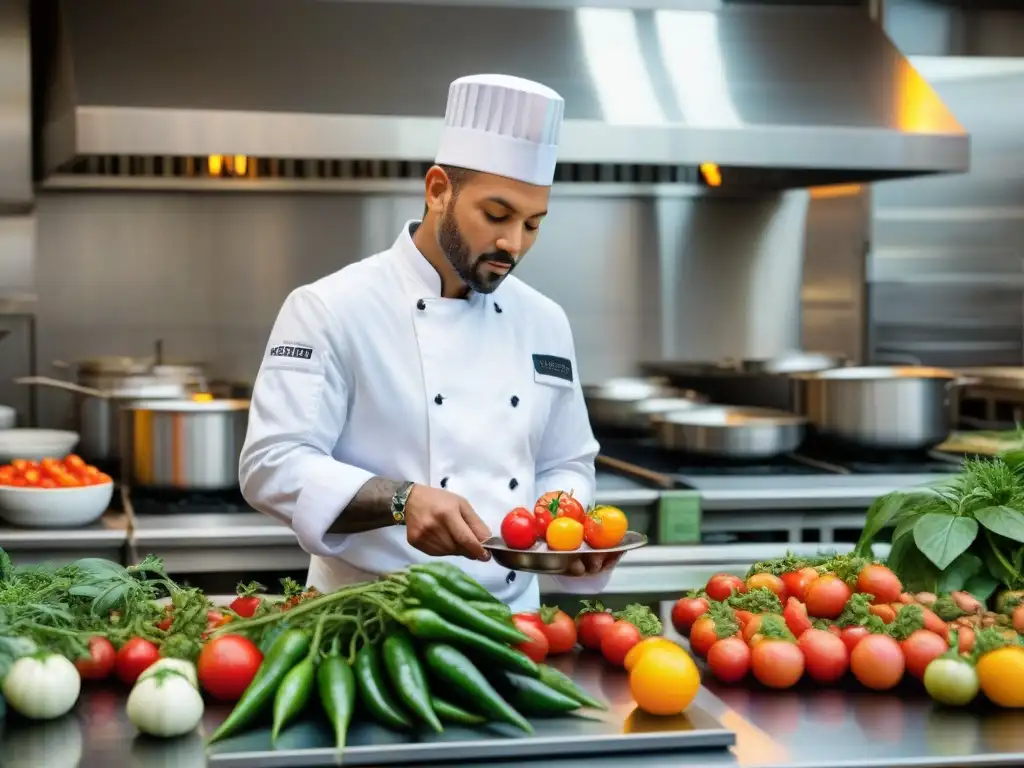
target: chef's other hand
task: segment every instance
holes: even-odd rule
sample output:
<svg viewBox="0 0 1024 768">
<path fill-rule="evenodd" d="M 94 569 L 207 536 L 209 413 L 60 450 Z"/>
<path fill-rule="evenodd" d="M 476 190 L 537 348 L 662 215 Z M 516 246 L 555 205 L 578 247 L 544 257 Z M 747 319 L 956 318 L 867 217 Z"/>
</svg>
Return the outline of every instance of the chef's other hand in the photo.
<svg viewBox="0 0 1024 768">
<path fill-rule="evenodd" d="M 481 542 L 491 536 L 489 529 L 477 515 L 467 500 L 451 492 L 415 483 L 408 497 L 405 512 L 407 539 L 412 546 L 431 556 L 461 555 L 470 559 L 485 561 L 490 560 L 490 553 L 481 546 Z"/>
<path fill-rule="evenodd" d="M 613 568 L 620 558 L 622 553 L 618 553 L 613 555 L 608 555 L 600 553 L 590 553 L 581 555 L 570 563 L 568 575 L 577 576 L 594 575 L 606 570 Z"/>
</svg>

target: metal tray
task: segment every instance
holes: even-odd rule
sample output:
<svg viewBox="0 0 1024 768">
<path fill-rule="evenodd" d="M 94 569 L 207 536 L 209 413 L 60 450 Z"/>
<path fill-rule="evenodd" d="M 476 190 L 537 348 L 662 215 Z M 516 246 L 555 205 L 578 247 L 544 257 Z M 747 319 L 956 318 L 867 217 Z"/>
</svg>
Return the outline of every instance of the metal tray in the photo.
<svg viewBox="0 0 1024 768">
<path fill-rule="evenodd" d="M 615 547 L 604 549 L 595 549 L 586 544 L 575 550 L 565 551 L 552 550 L 545 542 L 538 542 L 528 550 L 521 550 L 508 547 L 500 536 L 494 536 L 482 542 L 482 546 L 490 552 L 498 564 L 510 570 L 553 575 L 568 574 L 572 563 L 584 554 L 596 553 L 603 554 L 620 554 L 645 546 L 648 542 L 647 535 L 633 531 L 627 531 L 621 543 Z"/>
<path fill-rule="evenodd" d="M 652 717 L 635 710 L 624 671 L 609 668 L 599 657 L 590 654 L 566 656 L 551 662 L 609 705 L 609 712 L 582 711 L 576 716 L 531 720 L 536 732 L 531 736 L 501 724 L 473 729 L 450 725 L 443 734 L 402 735 L 368 722 L 353 721 L 342 758 L 343 765 L 455 764 L 461 761 L 622 754 L 652 752 L 727 749 L 735 744 L 735 735 L 705 710 L 723 704 L 702 686 L 695 702 L 681 715 L 673 717 Z M 276 750 L 271 745 L 268 726 L 213 745 L 208 752 L 208 765 L 223 768 L 235 766 L 247 768 L 285 768 L 337 764 L 328 726 L 318 712 L 281 733 Z"/>
</svg>

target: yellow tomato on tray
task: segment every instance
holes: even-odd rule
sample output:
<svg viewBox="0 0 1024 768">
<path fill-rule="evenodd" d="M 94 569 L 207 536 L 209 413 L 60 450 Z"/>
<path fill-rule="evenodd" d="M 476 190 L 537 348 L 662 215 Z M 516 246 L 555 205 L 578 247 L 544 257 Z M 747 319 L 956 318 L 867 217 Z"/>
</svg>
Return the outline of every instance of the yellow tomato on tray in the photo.
<svg viewBox="0 0 1024 768">
<path fill-rule="evenodd" d="M 598 506 L 589 512 L 584 522 L 585 543 L 596 549 L 607 549 L 618 546 L 621 542 L 627 531 L 628 522 L 625 514 L 619 508 L 608 506 Z"/>
<path fill-rule="evenodd" d="M 545 537 L 550 549 L 558 551 L 570 551 L 578 549 L 584 541 L 584 526 L 574 519 L 567 517 L 557 517 L 548 525 Z"/>
</svg>

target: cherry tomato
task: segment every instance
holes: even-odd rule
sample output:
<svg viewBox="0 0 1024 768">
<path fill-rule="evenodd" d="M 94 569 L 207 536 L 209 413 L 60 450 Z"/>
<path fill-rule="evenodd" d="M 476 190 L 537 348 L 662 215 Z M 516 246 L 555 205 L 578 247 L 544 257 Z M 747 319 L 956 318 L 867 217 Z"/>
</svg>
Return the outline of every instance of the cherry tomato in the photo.
<svg viewBox="0 0 1024 768">
<path fill-rule="evenodd" d="M 575 648 L 578 637 L 577 629 L 573 620 L 564 612 L 556 608 L 550 608 L 542 607 L 539 613 L 537 625 L 548 640 L 549 646 L 549 654 L 553 655 L 567 653 Z"/>
<path fill-rule="evenodd" d="M 849 651 L 852 652 L 856 645 L 864 638 L 871 634 L 870 630 L 866 627 L 859 625 L 846 626 L 840 630 L 840 637 L 843 641 Z"/>
<path fill-rule="evenodd" d="M 102 680 L 108 678 L 114 669 L 116 658 L 116 651 L 110 641 L 104 637 L 94 636 L 89 639 L 88 646 L 89 657 L 76 659 L 73 663 L 83 680 Z"/>
<path fill-rule="evenodd" d="M 705 591 L 710 599 L 717 602 L 725 601 L 735 591 L 741 593 L 747 592 L 747 590 L 743 580 L 736 576 L 724 573 L 720 573 L 712 576 L 705 587 Z"/>
<path fill-rule="evenodd" d="M 714 620 L 706 616 L 702 616 L 696 620 L 691 628 L 689 639 L 691 650 L 696 654 L 700 656 L 706 656 L 711 647 L 719 640 L 723 638 L 719 636 Z"/>
<path fill-rule="evenodd" d="M 709 610 L 709 602 L 703 597 L 685 597 L 677 600 L 673 607 L 671 617 L 673 626 L 678 633 L 684 636 L 688 635 L 693 624 L 700 616 Z"/>
<path fill-rule="evenodd" d="M 742 631 L 754 618 L 756 614 L 746 610 L 740 609 L 734 609 L 735 616 L 740 625 Z"/>
<path fill-rule="evenodd" d="M 155 622 L 156 628 L 165 631 L 169 630 L 173 622 L 172 608 L 169 604 L 165 608 L 165 615 L 160 619 Z"/>
<path fill-rule="evenodd" d="M 773 615 L 780 619 L 784 622 L 784 618 L 775 614 L 756 614 L 742 627 L 742 637 L 748 644 L 753 642 L 753 638 L 759 633 L 765 616 Z"/>
<path fill-rule="evenodd" d="M 822 683 L 832 683 L 842 678 L 848 670 L 850 653 L 843 641 L 828 631 L 811 628 L 801 635 L 797 644 L 804 655 L 806 671 L 813 680 Z"/>
<path fill-rule="evenodd" d="M 608 662 L 616 666 L 623 666 L 626 656 L 631 649 L 641 641 L 642 637 L 638 629 L 631 623 L 620 619 L 604 631 L 601 641 L 601 653 Z"/>
<path fill-rule="evenodd" d="M 870 564 L 864 567 L 860 572 L 857 579 L 857 592 L 870 594 L 874 597 L 872 602 L 877 604 L 890 603 L 898 601 L 903 589 L 902 585 L 899 579 L 890 569 L 883 565 Z"/>
<path fill-rule="evenodd" d="M 920 606 L 922 612 L 924 623 L 924 628 L 941 636 L 946 637 L 948 633 L 948 625 L 930 609 L 924 606 Z"/>
<path fill-rule="evenodd" d="M 555 517 L 563 516 L 571 518 L 583 525 L 586 516 L 584 507 L 572 494 L 572 492 L 567 493 L 563 491 L 554 491 L 543 494 L 537 501 L 534 510 L 534 514 L 543 516 L 545 512 Z"/>
<path fill-rule="evenodd" d="M 1019 604 L 1014 609 L 1011 618 L 1012 625 L 1015 631 L 1019 633 L 1024 633 L 1024 604 Z"/>
<path fill-rule="evenodd" d="M 796 644 L 784 640 L 768 638 L 754 646 L 751 653 L 751 667 L 754 677 L 765 686 L 778 689 L 788 688 L 796 684 L 803 674 L 805 664 L 804 655 Z"/>
<path fill-rule="evenodd" d="M 879 634 L 870 634 L 857 643 L 850 656 L 850 667 L 853 674 L 860 683 L 869 689 L 881 691 L 888 690 L 896 686 L 902 678 L 905 670 L 905 658 L 899 643 L 891 636 Z"/>
<path fill-rule="evenodd" d="M 748 591 L 760 588 L 767 589 L 775 594 L 784 605 L 788 596 L 787 589 L 782 579 L 779 577 L 769 573 L 755 573 L 746 580 L 745 585 Z"/>
<path fill-rule="evenodd" d="M 531 639 L 515 646 L 519 650 L 536 663 L 542 663 L 547 656 L 549 651 L 549 643 L 544 633 L 540 628 L 537 621 L 532 619 L 528 620 L 517 615 L 512 618 L 516 628 Z"/>
<path fill-rule="evenodd" d="M 243 618 L 252 618 L 261 603 L 261 598 L 257 595 L 248 595 L 246 596 L 238 596 L 230 603 L 230 609 Z"/>
<path fill-rule="evenodd" d="M 926 690 L 933 699 L 949 706 L 964 706 L 972 702 L 977 696 L 979 689 L 978 674 L 974 665 L 964 659 L 942 658 L 931 662 L 924 671 L 923 680 Z"/>
<path fill-rule="evenodd" d="M 914 632 L 900 643 L 904 656 L 907 672 L 918 679 L 923 679 L 925 670 L 931 661 L 946 653 L 949 649 L 949 645 L 946 639 L 926 629 L 922 629 Z"/>
<path fill-rule="evenodd" d="M 557 517 L 549 525 L 546 534 L 546 540 L 550 549 L 558 551 L 570 551 L 578 549 L 583 544 L 584 532 L 584 526 L 571 517 Z"/>
<path fill-rule="evenodd" d="M 785 605 L 783 612 L 783 617 L 787 626 L 796 638 L 799 638 L 803 633 L 812 628 L 812 623 L 808 615 L 806 606 L 795 597 L 790 597 Z"/>
<path fill-rule="evenodd" d="M 740 638 L 736 637 L 720 639 L 712 645 L 707 654 L 708 665 L 713 675 L 722 682 L 731 683 L 738 682 L 746 676 L 749 670 L 751 662 L 751 650 Z"/>
<path fill-rule="evenodd" d="M 971 653 L 974 649 L 976 637 L 973 629 L 969 627 L 957 627 L 958 649 L 959 653 Z"/>
<path fill-rule="evenodd" d="M 71 469 L 77 469 L 84 468 L 87 466 L 85 461 L 77 455 L 73 454 L 70 454 L 64 458 L 63 463 L 66 466 Z"/>
<path fill-rule="evenodd" d="M 802 602 L 806 599 L 806 587 L 812 581 L 818 578 L 819 575 L 815 568 L 808 567 L 793 571 L 783 573 L 780 578 L 786 587 L 788 595 L 795 597 Z"/>
<path fill-rule="evenodd" d="M 237 701 L 252 681 L 263 661 L 263 656 L 258 647 L 245 637 L 228 634 L 215 638 L 204 645 L 197 662 L 197 670 L 200 686 L 213 697 L 225 701 Z"/>
<path fill-rule="evenodd" d="M 839 617 L 853 592 L 846 583 L 832 574 L 825 574 L 809 583 L 806 589 L 806 606 L 808 612 L 812 617 L 834 619 Z"/>
<path fill-rule="evenodd" d="M 607 506 L 596 507 L 584 519 L 584 538 L 587 544 L 596 549 L 606 549 L 618 546 L 621 542 L 627 530 L 628 523 L 625 514 L 618 508 Z"/>
<path fill-rule="evenodd" d="M 888 624 L 892 623 L 896 617 L 896 611 L 889 605 L 885 605 L 871 604 L 869 608 L 870 613 L 881 619 L 883 623 Z"/>
<path fill-rule="evenodd" d="M 133 637 L 116 652 L 114 670 L 117 677 L 123 682 L 130 685 L 135 683 L 140 674 L 160 658 L 159 650 L 156 645 L 140 637 Z"/>
<path fill-rule="evenodd" d="M 508 513 L 502 521 L 500 531 L 501 537 L 506 545 L 514 549 L 525 550 L 531 548 L 536 542 L 537 536 L 535 520 L 525 508 L 517 508 Z"/>
<path fill-rule="evenodd" d="M 604 632 L 617 621 L 609 612 L 587 611 L 578 615 L 575 621 L 577 629 L 578 640 L 583 647 L 592 650 L 599 650 Z"/>
</svg>

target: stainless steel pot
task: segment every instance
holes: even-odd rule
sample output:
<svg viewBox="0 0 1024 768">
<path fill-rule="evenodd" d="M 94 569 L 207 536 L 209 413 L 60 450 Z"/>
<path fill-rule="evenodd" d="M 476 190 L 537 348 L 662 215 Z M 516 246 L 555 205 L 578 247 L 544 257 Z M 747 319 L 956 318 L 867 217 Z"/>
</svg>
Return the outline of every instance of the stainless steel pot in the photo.
<svg viewBox="0 0 1024 768">
<path fill-rule="evenodd" d="M 846 366 L 848 361 L 845 355 L 813 352 L 792 352 L 765 359 L 747 359 L 736 361 L 723 361 L 720 365 L 746 373 L 759 374 L 787 374 L 813 372 Z"/>
<path fill-rule="evenodd" d="M 703 398 L 696 392 L 672 387 L 665 378 L 647 378 L 618 378 L 609 380 L 598 385 L 584 385 L 583 390 L 591 422 L 596 427 L 646 431 L 650 429 L 650 415 L 673 410 L 682 410 L 702 402 Z"/>
<path fill-rule="evenodd" d="M 804 440 L 807 419 L 797 415 L 772 409 L 719 406 L 708 406 L 699 409 L 661 414 L 653 419 L 659 443 L 666 449 L 733 459 L 750 460 L 768 459 L 795 451 Z"/>
<path fill-rule="evenodd" d="M 30 384 L 68 391 L 76 395 L 75 406 L 75 428 L 81 435 L 80 450 L 84 457 L 95 463 L 116 465 L 120 460 L 119 413 L 121 406 L 136 400 L 183 399 L 205 390 L 206 386 L 202 368 L 196 365 L 155 365 L 151 358 L 110 357 L 84 361 L 76 365 L 77 383 L 46 377 L 26 377 L 15 380 L 22 384 Z"/>
<path fill-rule="evenodd" d="M 928 450 L 948 438 L 952 426 L 951 393 L 955 387 L 970 382 L 951 370 L 916 366 L 898 367 L 850 367 L 793 376 L 796 411 L 807 418 L 816 431 L 824 436 L 867 448 L 885 450 Z"/>
<path fill-rule="evenodd" d="M 247 429 L 249 400 L 220 400 L 200 401 L 178 400 L 133 401 L 121 408 L 121 438 L 124 449 L 121 477 L 131 487 L 147 487 L 212 491 L 227 490 L 238 486 L 239 456 Z"/>
</svg>

